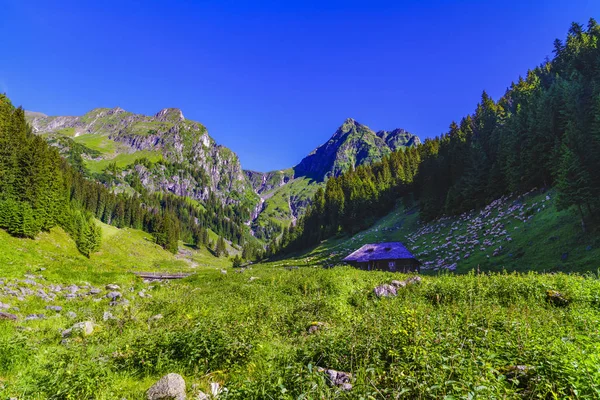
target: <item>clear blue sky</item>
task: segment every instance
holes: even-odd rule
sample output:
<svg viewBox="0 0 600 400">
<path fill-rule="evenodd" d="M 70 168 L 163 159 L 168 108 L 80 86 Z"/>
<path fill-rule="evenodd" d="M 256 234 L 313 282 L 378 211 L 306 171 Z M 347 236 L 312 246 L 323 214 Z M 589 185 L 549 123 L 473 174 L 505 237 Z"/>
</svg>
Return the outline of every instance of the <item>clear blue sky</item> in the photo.
<svg viewBox="0 0 600 400">
<path fill-rule="evenodd" d="M 501 1 L 312 1 L 308 2 L 278 1 L 52 1 L 0 0 L 2 49 L 0 53 L 0 91 L 6 92 L 15 104 L 51 115 L 80 115 L 93 108 L 118 106 L 136 113 L 153 114 L 165 107 L 180 107 L 187 118 L 203 122 L 214 139 L 238 153 L 244 168 L 265 171 L 293 166 L 318 145 L 327 140 L 344 119 L 350 116 L 376 130 L 402 127 L 424 138 L 443 134 L 450 123 L 473 111 L 483 89 L 498 99 L 510 83 L 552 54 L 553 39 L 564 38 L 572 20 L 585 24 L 590 17 L 600 18 L 600 1 L 587 0 Z"/>
</svg>

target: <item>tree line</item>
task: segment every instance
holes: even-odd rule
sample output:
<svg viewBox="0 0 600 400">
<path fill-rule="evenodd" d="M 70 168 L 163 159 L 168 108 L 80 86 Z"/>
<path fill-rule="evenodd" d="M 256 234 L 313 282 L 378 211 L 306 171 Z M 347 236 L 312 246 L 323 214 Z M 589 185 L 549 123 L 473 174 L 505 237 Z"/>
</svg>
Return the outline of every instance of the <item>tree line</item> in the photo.
<svg viewBox="0 0 600 400">
<path fill-rule="evenodd" d="M 0 227 L 15 236 L 33 238 L 41 231 L 46 231 L 59 225 L 73 237 L 80 252 L 88 256 L 99 248 L 101 240 L 101 230 L 95 219 L 120 228 L 127 227 L 144 230 L 153 234 L 158 244 L 172 252 L 177 252 L 179 239 L 198 245 L 210 245 L 208 238 L 208 228 L 237 244 L 244 244 L 243 213 L 231 205 L 223 206 L 213 193 L 201 206 L 191 200 L 170 194 L 141 192 L 133 195 L 114 192 L 110 186 L 91 179 L 81 162 L 71 163 L 60 156 L 56 147 L 51 146 L 41 137 L 33 134 L 26 121 L 23 109 L 14 107 L 6 95 L 0 95 Z M 80 148 L 66 154 L 69 160 L 80 160 Z"/>
<path fill-rule="evenodd" d="M 269 246 L 267 256 L 283 251 L 294 251 L 313 245 L 340 232 L 351 234 L 367 228 L 377 219 L 388 213 L 395 206 L 398 198 L 408 196 L 421 159 L 420 149 L 410 148 L 406 150 L 401 150 L 384 157 L 382 161 L 367 165 L 362 165 L 339 176 L 328 179 L 324 188 L 319 188 L 315 194 L 303 217 L 299 219 L 297 225 L 284 229 L 280 239 Z"/>
<path fill-rule="evenodd" d="M 600 27 L 592 18 L 586 28 L 579 24 L 573 23 L 564 42 L 556 40 L 554 44 L 554 58 L 531 70 L 508 88 L 505 94 L 496 102 L 484 92 L 474 113 L 451 125 L 448 132 L 440 137 L 425 143 L 426 150 L 415 181 L 415 192 L 420 200 L 421 218 L 431 220 L 445 214 L 455 214 L 481 207 L 504 194 L 525 192 L 533 188 L 557 188 L 557 209 L 575 208 L 584 226 L 600 205 L 600 132 L 600 50 L 598 46 Z"/>
<path fill-rule="evenodd" d="M 270 246 L 269 255 L 303 249 L 341 232 L 352 233 L 365 228 L 378 217 L 388 212 L 399 199 L 416 200 L 420 210 L 420 219 L 427 221 L 446 215 L 454 215 L 480 208 L 505 194 L 526 192 L 534 188 L 555 188 L 557 192 L 557 209 L 576 209 L 584 231 L 600 207 L 600 83 L 600 25 L 591 18 L 586 27 L 573 22 L 564 42 L 557 39 L 554 44 L 554 56 L 511 84 L 504 95 L 496 102 L 484 91 L 474 113 L 450 124 L 448 132 L 438 137 L 427 140 L 416 149 L 400 150 L 379 163 L 360 167 L 328 181 L 326 189 L 316 193 L 306 214 L 296 226 L 284 231 L 281 237 Z"/>
</svg>

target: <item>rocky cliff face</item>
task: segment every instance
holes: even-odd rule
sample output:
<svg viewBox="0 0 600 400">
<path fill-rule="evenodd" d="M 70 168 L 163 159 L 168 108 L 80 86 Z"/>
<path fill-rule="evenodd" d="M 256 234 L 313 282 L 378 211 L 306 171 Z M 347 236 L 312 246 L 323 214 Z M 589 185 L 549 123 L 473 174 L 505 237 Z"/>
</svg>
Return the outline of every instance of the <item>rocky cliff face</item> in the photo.
<svg viewBox="0 0 600 400">
<path fill-rule="evenodd" d="M 244 171 L 255 192 L 260 195 L 287 184 L 294 178 L 294 170 L 290 168 L 282 171 L 274 171 L 265 173 L 248 170 Z"/>
<path fill-rule="evenodd" d="M 100 149 L 106 148 L 111 150 L 102 151 L 102 160 L 120 160 L 119 156 L 125 154 L 133 155 L 128 159 L 135 160 L 135 154 L 146 155 L 150 152 L 162 156 L 163 164 L 152 166 L 134 165 L 124 166 L 123 175 L 134 171 L 138 173 L 145 187 L 152 191 L 166 191 L 200 200 L 205 200 L 212 191 L 226 203 L 236 202 L 252 191 L 246 176 L 243 172 L 237 155 L 227 148 L 216 144 L 202 124 L 185 119 L 181 110 L 173 108 L 162 109 L 154 117 L 131 113 L 117 107 L 110 109 L 95 109 L 80 117 L 65 116 L 51 117 L 38 113 L 28 113 L 28 119 L 35 133 L 42 134 L 63 134 L 71 137 L 76 141 L 84 135 L 96 135 L 93 141 L 87 140 L 83 143 L 95 142 Z M 255 195 L 255 202 L 260 201 Z"/>
</svg>

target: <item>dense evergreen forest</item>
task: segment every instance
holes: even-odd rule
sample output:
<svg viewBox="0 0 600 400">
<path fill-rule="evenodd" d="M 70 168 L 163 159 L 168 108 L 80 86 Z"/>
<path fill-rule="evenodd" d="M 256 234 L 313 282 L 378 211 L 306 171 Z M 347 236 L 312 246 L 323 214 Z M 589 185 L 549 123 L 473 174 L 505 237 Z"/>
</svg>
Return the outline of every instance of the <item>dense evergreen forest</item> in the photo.
<svg viewBox="0 0 600 400">
<path fill-rule="evenodd" d="M 558 209 L 575 209 L 585 231 L 600 206 L 600 86 L 600 25 L 592 18 L 586 27 L 573 23 L 564 42 L 557 39 L 554 44 L 554 56 L 511 85 L 503 97 L 496 102 L 484 92 L 473 114 L 466 116 L 459 123 L 451 122 L 448 133 L 427 141 L 415 150 L 396 153 L 381 162 L 352 171 L 328 182 L 325 191 L 319 191 L 314 197 L 312 205 L 296 227 L 284 232 L 280 241 L 271 246 L 270 252 L 298 250 L 314 244 L 341 231 L 351 233 L 370 224 L 374 218 L 388 212 L 400 198 L 417 200 L 422 220 L 429 221 L 444 215 L 453 215 L 479 208 L 505 194 L 525 192 L 533 188 L 555 187 L 558 193 L 557 204 Z"/>
<path fill-rule="evenodd" d="M 184 198 L 168 194 L 149 194 L 144 192 L 140 195 L 115 194 L 104 185 L 88 178 L 82 163 L 72 164 L 61 158 L 56 148 L 48 145 L 44 139 L 33 134 L 25 119 L 24 110 L 14 107 L 5 95 L 0 95 L 0 226 L 13 235 L 32 238 L 41 231 L 46 231 L 55 226 L 61 226 L 74 238 L 80 251 L 88 256 L 98 248 L 101 240 L 101 228 L 94 222 L 94 218 L 118 227 L 131 227 L 153 233 L 158 244 L 171 251 L 176 253 L 179 239 L 198 245 L 209 245 L 207 228 L 239 245 L 244 242 L 243 217 L 231 206 L 223 206 L 213 194 L 203 205 L 204 209 Z"/>
</svg>

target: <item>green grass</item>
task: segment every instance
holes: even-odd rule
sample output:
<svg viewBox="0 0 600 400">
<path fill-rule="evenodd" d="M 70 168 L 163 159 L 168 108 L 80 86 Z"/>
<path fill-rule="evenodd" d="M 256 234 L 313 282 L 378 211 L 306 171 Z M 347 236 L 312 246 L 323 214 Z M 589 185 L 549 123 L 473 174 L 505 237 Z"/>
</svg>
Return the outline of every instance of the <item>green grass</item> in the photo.
<svg viewBox="0 0 600 400">
<path fill-rule="evenodd" d="M 600 393 L 600 316 L 599 301 L 600 281 L 596 276 L 536 275 L 476 275 L 425 277 L 422 284 L 405 288 L 396 298 L 378 299 L 372 295 L 372 287 L 403 275 L 338 267 L 334 269 L 303 268 L 290 271 L 275 267 L 257 266 L 246 272 L 222 274 L 215 268 L 199 268 L 193 277 L 164 284 L 144 284 L 116 268 L 112 275 L 90 273 L 86 278 L 98 286 L 118 281 L 130 305 L 110 307 L 107 299 L 88 297 L 52 302 L 64 306 L 64 311 L 41 321 L 0 321 L 0 396 L 34 399 L 52 398 L 143 399 L 145 391 L 162 375 L 173 371 L 184 375 L 191 399 L 198 387 L 206 392 L 211 382 L 218 382 L 229 390 L 223 398 L 234 399 L 392 398 L 413 399 L 462 398 L 500 399 L 535 398 L 596 398 Z M 352 373 L 354 389 L 347 394 L 330 387 L 318 367 L 331 368 Z M 93 320 L 97 326 L 92 336 L 74 338 L 62 345 L 60 331 L 81 320 Z M 47 312 L 44 301 L 31 296 L 18 304 L 21 314 Z M 54 275 L 49 269 L 40 273 L 50 282 L 83 284 L 83 276 Z M 558 290 L 571 300 L 567 307 L 556 307 L 546 301 L 546 290 Z M 510 366 L 525 365 L 531 371 L 518 382 L 510 379 Z M 316 320 L 325 324 L 316 334 L 307 335 L 307 328 Z M 103 321 L 103 312 L 110 311 L 116 319 Z M 71 321 L 65 312 L 74 311 L 79 317 Z M 15 302 L 13 297 L 0 296 L 0 302 Z M 138 297 L 140 290 L 146 290 L 152 298 Z M 149 323 L 149 317 L 159 314 L 164 318 Z"/>
<path fill-rule="evenodd" d="M 460 260 L 451 262 L 457 265 L 456 272 L 463 273 L 478 268 L 482 271 L 505 271 L 576 272 L 597 271 L 600 267 L 600 240 L 596 231 L 583 233 L 578 216 L 570 210 L 557 211 L 554 205 L 554 192 L 550 192 L 541 194 L 530 194 L 521 199 L 525 210 L 535 205 L 530 212 L 531 217 L 526 223 L 510 217 L 501 221 L 512 241 L 498 240 L 493 246 L 485 246 L 485 251 L 476 245 L 474 250 L 459 251 Z M 341 235 L 324 241 L 308 251 L 293 255 L 287 259 L 278 263 L 287 265 L 328 264 L 335 263 L 363 245 L 369 243 L 392 241 L 402 241 L 423 262 L 434 262 L 439 257 L 447 257 L 449 253 L 446 249 L 434 249 L 448 242 L 450 248 L 461 241 L 459 236 L 467 234 L 469 223 L 460 217 L 452 217 L 424 224 L 419 221 L 419 214 L 416 208 L 406 209 L 402 206 L 398 206 L 391 213 L 377 221 L 372 227 L 353 236 Z M 498 216 L 498 210 L 492 210 L 482 230 L 493 228 L 490 220 Z M 518 199 L 513 197 L 505 203 L 503 210 Z M 502 246 L 500 253 L 495 256 L 493 251 Z M 420 231 L 427 232 L 419 236 L 414 233 Z M 486 238 L 480 233 L 481 242 Z M 546 196 L 550 196 L 550 200 L 546 201 Z M 468 259 L 463 257 L 469 253 Z"/>
<path fill-rule="evenodd" d="M 174 372 L 185 376 L 189 399 L 200 389 L 208 393 L 210 384 L 216 381 L 228 389 L 224 399 L 592 399 L 600 398 L 600 277 L 590 261 L 586 275 L 493 272 L 456 274 L 442 273 L 422 277 L 424 282 L 400 290 L 397 297 L 378 299 L 373 294 L 374 287 L 406 275 L 341 267 L 326 269 L 316 267 L 334 261 L 364 243 L 382 240 L 405 240 L 427 227 L 434 233 L 419 236 L 414 245 L 422 248 L 436 237 L 460 236 L 463 225 L 459 217 L 422 225 L 416 212 L 399 207 L 369 229 L 351 237 L 336 237 L 295 258 L 254 265 L 250 269 L 234 271 L 228 258 L 215 258 L 208 250 L 183 246 L 175 256 L 155 245 L 149 233 L 103 225 L 103 245 L 90 260 L 80 255 L 71 239 L 60 228 L 40 235 L 35 240 L 14 238 L 0 231 L 0 302 L 18 307 L 6 310 L 19 315 L 19 321 L 0 320 L 0 398 L 54 399 L 144 399 L 146 390 L 164 374 Z M 551 232 L 558 238 L 546 247 L 543 241 L 519 258 L 542 270 L 562 247 L 577 239 L 577 220 L 569 212 L 559 212 L 547 206 L 511 235 L 515 246 Z M 18 300 L 3 288 L 49 289 L 49 285 L 88 284 L 103 289 L 100 295 L 68 299 L 62 294 L 48 303 L 33 294 Z M 188 279 L 163 283 L 143 283 L 132 271 L 194 272 Z M 345 392 L 329 386 L 321 367 L 353 373 L 353 391 Z M 83 320 L 97 324 L 92 336 L 71 338 L 63 344 L 60 332 Z M 103 286 L 116 282 L 130 305 L 110 306 Z M 546 295 L 556 289 L 569 303 L 565 306 L 554 305 Z M 571 249 L 574 270 L 594 257 L 581 258 Z M 522 200 L 528 204 L 539 203 L 546 195 L 533 195 Z M 316 321 L 324 324 L 316 334 L 308 334 L 307 328 Z M 38 286 L 23 282 L 26 273 L 37 275 Z M 25 315 L 46 313 L 47 319 L 24 321 Z M 513 366 L 525 366 L 527 372 L 520 375 L 511 372 Z M 64 307 L 60 314 L 45 309 L 48 304 Z M 486 256 L 468 262 L 487 261 L 486 268 L 496 268 Z M 459 265 L 458 272 L 472 269 L 472 264 Z M 103 320 L 107 310 L 115 319 Z M 287 265 L 300 265 L 298 269 L 285 270 Z M 159 313 L 164 317 L 153 321 L 148 320 Z M 77 318 L 68 318 L 67 312 L 76 312 Z M 140 290 L 153 297 L 139 297 Z M 584 242 L 570 247 L 589 246 Z"/>
<path fill-rule="evenodd" d="M 119 154 L 112 158 L 108 158 L 100 160 L 85 160 L 86 166 L 92 173 L 99 173 L 114 162 L 119 168 L 123 168 L 134 163 L 137 159 L 146 158 L 152 162 L 156 162 L 162 159 L 162 154 L 157 151 L 143 150 L 132 153 L 125 153 Z"/>
<path fill-rule="evenodd" d="M 290 199 L 304 201 L 309 201 L 320 186 L 308 178 L 303 177 L 295 179 L 283 186 L 261 195 L 265 200 L 263 212 L 258 216 L 257 223 L 260 225 L 264 225 L 266 221 L 271 221 L 283 226 L 289 226 L 292 220 L 292 211 L 290 208 Z"/>
<path fill-rule="evenodd" d="M 100 152 L 108 155 L 114 153 L 117 147 L 116 143 L 112 140 L 103 135 L 95 134 L 85 134 L 73 138 L 75 142 L 85 145 L 87 147 Z"/>
</svg>

